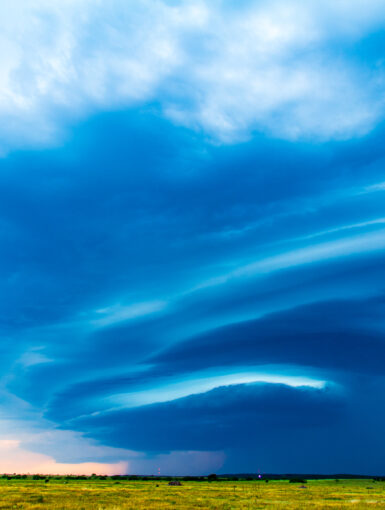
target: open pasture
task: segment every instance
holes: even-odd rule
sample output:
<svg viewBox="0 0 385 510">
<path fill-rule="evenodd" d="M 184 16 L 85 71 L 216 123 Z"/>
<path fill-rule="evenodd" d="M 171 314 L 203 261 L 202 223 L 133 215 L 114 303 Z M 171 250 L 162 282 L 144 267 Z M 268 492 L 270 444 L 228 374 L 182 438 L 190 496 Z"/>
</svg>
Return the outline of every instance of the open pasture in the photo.
<svg viewBox="0 0 385 510">
<path fill-rule="evenodd" d="M 255 509 L 270 508 L 303 509 L 318 508 L 327 509 L 356 508 L 354 509 L 385 508 L 385 482 L 373 482 L 369 480 L 320 480 L 308 481 L 305 488 L 287 481 L 271 481 L 267 483 L 260 481 L 246 481 L 182 482 L 183 486 L 169 486 L 167 481 L 152 481 L 74 480 L 69 481 L 50 479 L 48 483 L 43 480 L 26 480 L 0 480 L 0 509 L 53 509 L 96 510 L 109 509 L 113 510 L 134 509 L 219 509 L 223 510 L 238 509 Z"/>
</svg>

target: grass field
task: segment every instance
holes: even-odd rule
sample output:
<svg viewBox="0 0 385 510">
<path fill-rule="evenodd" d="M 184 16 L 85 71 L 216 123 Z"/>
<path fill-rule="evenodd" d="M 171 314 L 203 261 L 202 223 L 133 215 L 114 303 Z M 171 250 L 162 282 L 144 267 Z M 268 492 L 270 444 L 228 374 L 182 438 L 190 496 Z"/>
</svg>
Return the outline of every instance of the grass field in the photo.
<svg viewBox="0 0 385 510">
<path fill-rule="evenodd" d="M 0 509 L 74 509 L 78 510 L 125 509 L 251 509 L 274 508 L 297 509 L 317 508 L 328 509 L 353 508 L 358 509 L 385 508 L 385 482 L 373 482 L 369 480 L 342 480 L 338 482 L 333 480 L 309 481 L 304 489 L 300 484 L 295 484 L 284 481 L 271 481 L 267 483 L 256 481 L 184 482 L 180 487 L 168 486 L 167 481 L 126 481 L 72 480 L 68 482 L 51 479 L 48 484 L 41 480 L 0 480 Z"/>
</svg>

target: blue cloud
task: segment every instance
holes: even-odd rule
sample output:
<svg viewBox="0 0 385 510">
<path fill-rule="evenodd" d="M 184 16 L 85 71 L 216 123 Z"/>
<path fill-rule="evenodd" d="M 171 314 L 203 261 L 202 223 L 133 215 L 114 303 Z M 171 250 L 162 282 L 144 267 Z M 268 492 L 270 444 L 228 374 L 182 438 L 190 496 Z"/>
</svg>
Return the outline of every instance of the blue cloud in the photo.
<svg viewBox="0 0 385 510">
<path fill-rule="evenodd" d="M 91 431 L 91 435 L 111 444 L 118 444 L 131 449 L 152 451 L 185 450 L 189 448 L 196 450 L 213 450 L 254 446 L 267 429 L 273 427 L 276 433 L 283 429 L 295 427 L 326 426 L 332 421 L 339 419 L 341 403 L 341 399 L 327 390 L 318 390 L 302 388 L 297 389 L 275 384 L 273 385 L 246 385 L 222 387 L 200 395 L 187 397 L 176 401 L 146 406 L 128 410 L 114 411 L 98 416 L 80 419 L 76 424 L 82 428 Z"/>
<path fill-rule="evenodd" d="M 255 470 L 251 457 L 259 454 L 267 470 L 373 471 L 380 469 L 374 441 L 382 441 L 384 418 L 378 409 L 383 391 L 385 245 L 383 115 L 378 86 L 382 76 L 381 46 L 382 6 L 373 0 L 364 10 L 356 3 L 348 9 L 328 2 L 302 6 L 292 1 L 282 13 L 277 4 L 248 2 L 243 6 L 201 2 L 195 10 L 184 2 L 158 2 L 153 18 L 143 21 L 151 1 L 130 10 L 117 1 L 97 12 L 85 5 L 102 36 L 98 37 L 81 21 L 74 23 L 67 61 L 45 61 L 18 62 L 19 73 L 14 74 L 18 103 L 9 137 L 0 136 L 5 149 L 23 147 L 0 160 L 0 277 L 1 368 L 4 376 L 0 406 L 32 429 L 36 420 L 44 426 L 76 431 L 109 448 L 105 458 L 114 460 L 114 447 L 142 450 L 150 463 L 155 452 L 193 450 L 223 450 L 228 458 L 222 470 Z M 44 43 L 41 55 L 55 56 L 65 42 L 66 20 L 74 19 L 71 9 L 42 5 L 37 15 L 50 42 L 52 33 L 41 13 L 52 10 L 53 25 L 61 25 L 53 50 Z M 237 56 L 230 56 L 231 42 L 221 24 L 234 34 L 244 25 Z M 61 446 L 52 441 L 38 447 L 53 456 L 71 461 Z M 142 21 L 145 34 L 156 28 L 150 49 L 145 47 L 142 35 L 126 28 Z M 141 50 L 128 61 L 122 58 L 134 46 Z M 103 19 L 109 20 L 117 39 L 112 41 Z M 135 68 L 133 83 L 120 74 Z M 28 115 L 22 111 L 22 99 L 31 101 Z M 94 70 L 91 78 L 82 75 L 81 66 Z M 218 14 L 218 30 L 206 21 Z M 260 46 L 249 54 L 250 38 Z M 57 132 L 72 124 L 64 139 Z M 36 129 L 21 136 L 32 121 Z M 254 78 L 261 73 L 267 79 L 261 84 Z M 73 64 L 74 76 L 64 79 Z M 163 31 L 158 19 L 167 20 Z"/>
</svg>

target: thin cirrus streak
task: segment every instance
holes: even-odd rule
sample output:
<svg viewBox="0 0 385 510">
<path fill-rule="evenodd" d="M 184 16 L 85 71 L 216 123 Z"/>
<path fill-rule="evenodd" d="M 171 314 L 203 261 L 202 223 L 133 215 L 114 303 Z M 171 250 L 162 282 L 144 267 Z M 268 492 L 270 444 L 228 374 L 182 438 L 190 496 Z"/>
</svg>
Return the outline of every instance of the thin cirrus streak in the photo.
<svg viewBox="0 0 385 510">
<path fill-rule="evenodd" d="M 305 266 L 309 264 L 346 257 L 352 257 L 367 253 L 382 251 L 385 247 L 385 229 L 362 234 L 307 246 L 279 254 L 254 262 L 243 265 L 240 263 L 236 269 L 224 275 L 212 278 L 180 293 L 168 296 L 167 299 L 146 302 L 124 306 L 120 305 L 115 305 L 100 309 L 96 311 L 100 317 L 85 322 L 97 328 L 101 328 L 143 317 L 150 317 L 159 313 L 167 313 L 167 308 L 172 309 L 172 305 L 177 305 L 181 298 L 191 295 L 200 290 L 227 284 L 234 280 L 242 279 L 252 276 L 265 275 L 289 268 Z M 379 218 L 372 220 L 343 226 L 318 232 L 304 236 L 290 239 L 290 242 L 309 240 L 331 234 L 385 224 L 385 218 Z"/>
<path fill-rule="evenodd" d="M 376 231 L 364 234 L 313 245 L 286 252 L 253 262 L 244 265 L 240 264 L 238 268 L 226 274 L 211 279 L 196 286 L 193 290 L 224 284 L 233 279 L 262 274 L 270 273 L 284 269 L 344 257 L 348 257 L 365 253 L 380 251 L 385 249 L 385 230 Z M 362 226 L 367 226 L 373 224 L 381 224 L 385 222 L 381 219 L 372 223 L 363 223 Z M 349 227 L 336 230 L 348 230 L 357 226 Z M 322 234 L 317 233 L 309 237 L 311 238 Z"/>
<path fill-rule="evenodd" d="M 286 375 L 277 373 L 252 372 L 248 366 L 247 371 L 234 372 L 230 374 L 222 375 L 219 369 L 215 375 L 209 377 L 203 374 L 199 377 L 199 373 L 193 378 L 186 378 L 179 382 L 171 382 L 141 391 L 135 391 L 128 393 L 116 394 L 109 397 L 110 403 L 119 404 L 123 408 L 135 407 L 157 403 L 166 402 L 192 395 L 203 393 L 222 386 L 227 386 L 241 384 L 258 383 L 281 384 L 293 387 L 307 387 L 320 389 L 325 387 L 326 381 L 306 377 Z"/>
</svg>

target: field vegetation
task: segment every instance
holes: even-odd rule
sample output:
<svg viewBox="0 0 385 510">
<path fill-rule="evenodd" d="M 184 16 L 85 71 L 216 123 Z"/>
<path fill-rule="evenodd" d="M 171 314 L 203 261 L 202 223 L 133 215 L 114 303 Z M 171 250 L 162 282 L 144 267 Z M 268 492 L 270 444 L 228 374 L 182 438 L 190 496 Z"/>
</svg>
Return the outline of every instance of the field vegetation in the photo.
<svg viewBox="0 0 385 510">
<path fill-rule="evenodd" d="M 385 508 L 385 482 L 376 480 L 326 480 L 296 481 L 292 483 L 288 480 L 271 480 L 267 483 L 263 480 L 181 480 L 181 486 L 169 485 L 169 480 L 145 479 L 121 479 L 106 477 L 83 478 L 79 477 L 4 477 L 0 478 L 0 509 L 44 509 L 48 510 L 71 509 L 77 510 L 168 509 L 218 509 L 222 510 L 280 508 L 289 509 L 335 509 L 352 508 L 356 509 Z"/>
</svg>

